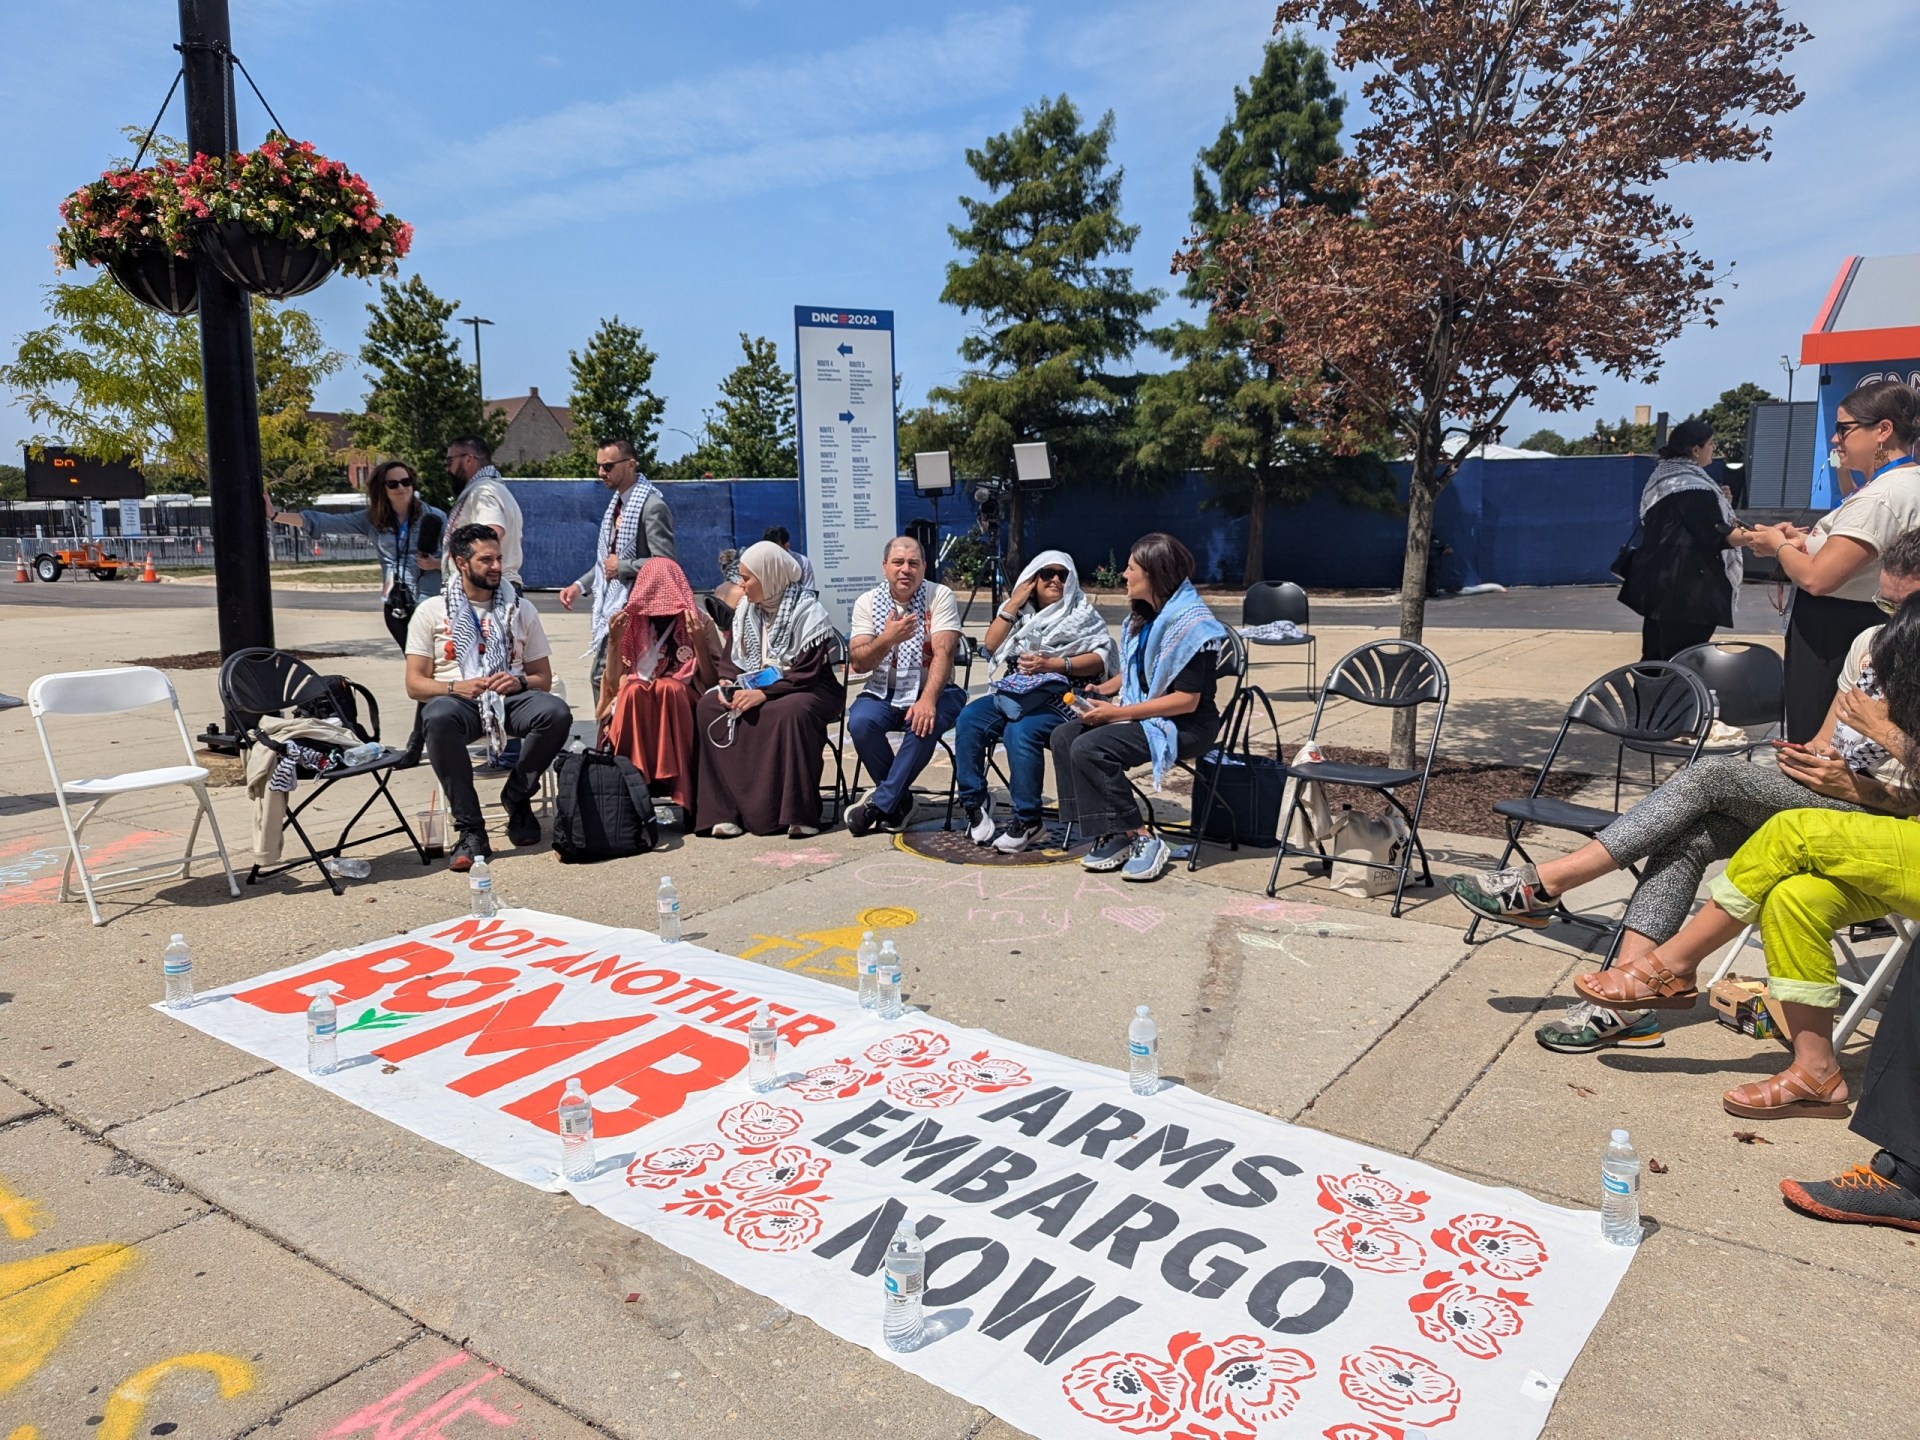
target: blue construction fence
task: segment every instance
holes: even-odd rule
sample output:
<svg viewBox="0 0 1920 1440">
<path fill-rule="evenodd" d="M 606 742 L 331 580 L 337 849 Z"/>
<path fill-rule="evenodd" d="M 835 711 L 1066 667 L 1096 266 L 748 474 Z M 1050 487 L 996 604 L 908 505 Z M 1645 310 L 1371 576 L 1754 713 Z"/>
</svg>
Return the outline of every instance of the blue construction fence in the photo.
<svg viewBox="0 0 1920 1440">
<path fill-rule="evenodd" d="M 1606 566 L 1632 531 L 1640 492 L 1656 461 L 1649 456 L 1596 456 L 1543 459 L 1467 460 L 1437 503 L 1434 535 L 1451 551 L 1439 561 L 1439 583 L 1444 590 L 1491 582 L 1513 587 L 1613 583 Z M 1235 584 L 1242 574 L 1247 522 L 1214 506 L 1206 476 L 1194 471 L 1160 488 L 1053 491 L 1031 496 L 1024 533 L 1026 553 L 1053 547 L 1071 553 L 1084 576 L 1113 556 L 1122 561 L 1136 536 L 1157 529 L 1176 534 L 1194 551 L 1203 581 Z M 1356 508 L 1324 495 L 1302 505 L 1269 507 L 1266 527 L 1265 576 L 1318 588 L 1397 588 L 1405 544 L 1405 518 Z M 797 549 L 806 549 L 797 479 L 670 482 L 663 487 L 673 511 L 677 553 L 696 589 L 717 585 L 719 551 L 749 545 L 775 523 L 789 528 Z M 608 494 L 596 480 L 509 480 L 525 519 L 522 578 L 531 589 L 558 589 L 584 572 Z M 963 535 L 975 526 L 974 506 L 960 496 L 927 501 L 902 477 L 896 495 L 898 522 L 933 519 L 943 535 Z M 1403 501 L 1410 467 L 1393 466 Z"/>
</svg>

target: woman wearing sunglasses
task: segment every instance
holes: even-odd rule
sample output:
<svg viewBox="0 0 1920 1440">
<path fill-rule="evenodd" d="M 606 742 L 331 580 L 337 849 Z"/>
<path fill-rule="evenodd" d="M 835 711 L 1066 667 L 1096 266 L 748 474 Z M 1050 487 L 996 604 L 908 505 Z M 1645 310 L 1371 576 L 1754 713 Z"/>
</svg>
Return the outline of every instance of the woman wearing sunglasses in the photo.
<svg viewBox="0 0 1920 1440">
<path fill-rule="evenodd" d="M 1838 405 L 1832 442 L 1840 471 L 1850 472 L 1857 483 L 1845 500 L 1806 531 L 1790 524 L 1753 527 L 1746 543 L 1755 555 L 1777 557 L 1781 573 L 1795 588 L 1786 640 L 1785 728 L 1787 739 L 1805 744 L 1819 731 L 1853 640 L 1882 618 L 1873 603 L 1880 577 L 1880 556 L 1895 537 L 1920 524 L 1920 469 L 1911 456 L 1920 431 L 1920 403 L 1910 388 L 1896 381 L 1876 381 L 1856 387 Z"/>
<path fill-rule="evenodd" d="M 386 460 L 376 466 L 366 486 L 366 507 L 357 513 L 337 514 L 317 510 L 281 511 L 267 495 L 267 514 L 273 523 L 301 530 L 306 536 L 352 534 L 370 540 L 381 562 L 381 597 L 387 628 L 404 650 L 408 623 L 420 600 L 441 594 L 442 583 L 439 547 L 447 516 L 419 496 L 414 469 L 402 460 Z"/>
<path fill-rule="evenodd" d="M 1119 652 L 1106 623 L 1082 591 L 1072 558 L 1060 550 L 1046 550 L 1030 561 L 986 632 L 982 644 L 1002 671 L 985 696 L 966 705 L 956 723 L 954 749 L 960 798 L 973 842 L 1009 855 L 1026 849 L 1041 838 L 1045 759 L 1051 732 L 1071 714 L 1061 698 L 1076 684 L 1095 683 L 1119 672 Z M 996 837 L 986 773 L 988 757 L 996 744 L 1006 745 L 1012 815 L 1008 827 Z"/>
</svg>

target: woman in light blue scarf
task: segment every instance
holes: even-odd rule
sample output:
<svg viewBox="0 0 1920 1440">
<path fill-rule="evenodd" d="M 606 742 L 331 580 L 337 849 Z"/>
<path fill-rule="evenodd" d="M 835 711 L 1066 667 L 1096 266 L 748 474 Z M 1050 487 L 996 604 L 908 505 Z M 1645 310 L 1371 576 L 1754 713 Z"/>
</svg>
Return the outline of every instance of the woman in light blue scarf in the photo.
<svg viewBox="0 0 1920 1440">
<path fill-rule="evenodd" d="M 1093 849 L 1080 863 L 1092 872 L 1119 870 L 1124 880 L 1145 882 L 1159 878 L 1172 859 L 1168 845 L 1149 831 L 1127 779 L 1128 770 L 1150 762 L 1156 791 L 1172 762 L 1200 754 L 1212 742 L 1221 720 L 1214 695 L 1220 649 L 1228 634 L 1193 588 L 1194 558 L 1188 549 L 1172 536 L 1155 531 L 1133 545 L 1124 574 L 1131 614 L 1122 631 L 1120 674 L 1085 691 L 1088 702 L 1077 719 L 1062 723 L 1049 737 L 1060 795 L 1061 816 L 1082 836 L 1096 837 Z"/>
</svg>

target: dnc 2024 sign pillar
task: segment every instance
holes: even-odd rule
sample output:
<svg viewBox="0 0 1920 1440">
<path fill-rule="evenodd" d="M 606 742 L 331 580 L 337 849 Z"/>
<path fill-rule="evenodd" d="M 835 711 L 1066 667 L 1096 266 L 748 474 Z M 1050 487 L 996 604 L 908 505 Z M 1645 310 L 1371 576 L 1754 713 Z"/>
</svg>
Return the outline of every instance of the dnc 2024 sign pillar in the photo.
<svg viewBox="0 0 1920 1440">
<path fill-rule="evenodd" d="M 805 552 L 813 562 L 822 601 L 843 630 L 848 624 L 854 599 L 880 581 L 882 547 L 896 532 L 895 492 L 897 459 L 892 311 L 800 306 L 796 308 L 796 418 Z"/>
</svg>

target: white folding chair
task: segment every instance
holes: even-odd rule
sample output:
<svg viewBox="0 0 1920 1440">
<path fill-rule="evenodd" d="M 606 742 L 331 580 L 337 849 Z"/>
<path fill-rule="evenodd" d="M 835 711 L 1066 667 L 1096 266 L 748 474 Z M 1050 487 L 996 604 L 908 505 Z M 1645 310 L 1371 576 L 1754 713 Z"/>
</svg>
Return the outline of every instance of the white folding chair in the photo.
<svg viewBox="0 0 1920 1440">
<path fill-rule="evenodd" d="M 161 671 L 148 667 L 121 667 L 44 676 L 32 682 L 27 699 L 40 739 L 69 844 L 69 857 L 62 873 L 60 900 L 70 899 L 70 878 L 76 869 L 96 927 L 104 923 L 96 899 L 97 894 L 141 884 L 168 874 L 181 879 L 190 876 L 193 861 L 219 859 L 234 897 L 240 893 L 205 787 L 209 772 L 197 763 L 173 686 Z M 187 764 L 68 781 L 61 776 L 47 729 L 47 716 L 109 716 L 161 705 L 170 706 Z M 198 805 L 183 855 L 176 861 L 153 861 L 91 874 L 84 861 L 80 836 L 85 826 L 113 796 L 182 785 L 194 791 Z M 217 853 L 194 853 L 202 817 L 211 829 Z M 76 824 L 69 806 L 69 799 L 91 802 Z"/>
<path fill-rule="evenodd" d="M 1855 955 L 1850 947 L 1836 937 L 1835 948 L 1840 952 L 1838 985 L 1854 997 L 1835 1027 L 1832 1042 L 1837 1051 L 1872 1009 L 1895 978 L 1920 932 L 1920 924 L 1893 913 L 1886 917 L 1895 934 L 1894 943 L 1885 953 L 1870 963 Z M 1709 987 L 1726 976 L 1734 965 L 1743 949 L 1756 935 L 1757 926 L 1747 925 L 1727 948 L 1708 983 Z M 1844 973 L 1849 965 L 1856 973 L 1855 977 Z"/>
</svg>

